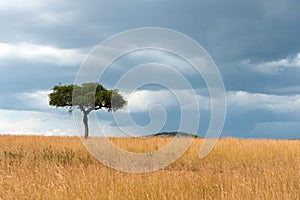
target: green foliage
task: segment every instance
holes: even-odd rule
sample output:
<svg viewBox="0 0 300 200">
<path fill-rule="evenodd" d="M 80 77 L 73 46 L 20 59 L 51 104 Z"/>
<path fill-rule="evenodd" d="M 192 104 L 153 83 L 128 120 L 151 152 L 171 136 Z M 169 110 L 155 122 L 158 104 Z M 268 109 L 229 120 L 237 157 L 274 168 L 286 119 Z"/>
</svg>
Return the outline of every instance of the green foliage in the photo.
<svg viewBox="0 0 300 200">
<path fill-rule="evenodd" d="M 62 85 L 57 85 L 53 87 L 53 92 L 49 94 L 50 102 L 49 100 L 49 105 L 59 107 L 64 107 L 69 106 L 67 107 L 72 107 L 72 97 L 73 89 L 74 85 L 60 86 Z"/>
<path fill-rule="evenodd" d="M 89 82 L 91 83 L 84 83 L 80 85 L 57 85 L 53 87 L 53 92 L 49 94 L 50 102 L 49 100 L 49 105 L 60 107 L 67 107 L 71 110 L 76 109 L 80 109 L 81 111 L 89 113 L 93 110 L 103 109 L 104 108 L 110 111 L 115 111 L 124 107 L 127 102 L 123 98 L 118 92 L 118 90 L 108 90 L 99 83 Z"/>
</svg>

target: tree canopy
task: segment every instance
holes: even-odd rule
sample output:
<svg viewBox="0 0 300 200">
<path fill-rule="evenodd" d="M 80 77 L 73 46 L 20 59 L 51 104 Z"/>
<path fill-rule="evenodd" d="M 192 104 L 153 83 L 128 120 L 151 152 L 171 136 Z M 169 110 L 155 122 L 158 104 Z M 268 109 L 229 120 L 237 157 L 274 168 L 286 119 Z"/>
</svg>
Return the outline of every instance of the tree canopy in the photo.
<svg viewBox="0 0 300 200">
<path fill-rule="evenodd" d="M 53 88 L 53 92 L 49 94 L 49 105 L 59 107 L 67 107 L 71 112 L 75 109 L 80 109 L 84 114 L 83 118 L 83 122 L 85 126 L 85 138 L 89 137 L 88 136 L 88 121 L 87 116 L 90 112 L 94 110 L 105 109 L 110 112 L 111 111 L 116 111 L 122 108 L 126 105 L 126 101 L 121 94 L 119 94 L 118 90 L 109 90 L 105 88 L 105 87 L 98 83 L 92 82 L 84 83 L 80 85 L 73 85 L 75 84 L 67 85 L 55 85 Z"/>
</svg>

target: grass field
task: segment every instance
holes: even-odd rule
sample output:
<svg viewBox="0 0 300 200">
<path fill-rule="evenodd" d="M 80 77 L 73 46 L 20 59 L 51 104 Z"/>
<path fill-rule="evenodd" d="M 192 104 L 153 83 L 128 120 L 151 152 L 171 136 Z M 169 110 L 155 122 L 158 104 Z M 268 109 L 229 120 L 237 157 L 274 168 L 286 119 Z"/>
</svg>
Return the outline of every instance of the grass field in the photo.
<svg viewBox="0 0 300 200">
<path fill-rule="evenodd" d="M 133 174 L 121 172 L 107 167 L 92 157 L 84 147 L 79 138 L 73 137 L 8 136 L 0 136 L 0 199 L 140 199 L 295 199 L 300 200 L 300 140 L 260 140 L 220 139 L 217 145 L 209 155 L 203 159 L 198 158 L 199 149 L 203 140 L 197 138 L 190 148 L 181 158 L 171 165 L 161 170 L 143 174 Z M 113 142 L 121 148 L 135 152 L 155 151 L 169 142 L 171 138 L 114 138 Z"/>
</svg>

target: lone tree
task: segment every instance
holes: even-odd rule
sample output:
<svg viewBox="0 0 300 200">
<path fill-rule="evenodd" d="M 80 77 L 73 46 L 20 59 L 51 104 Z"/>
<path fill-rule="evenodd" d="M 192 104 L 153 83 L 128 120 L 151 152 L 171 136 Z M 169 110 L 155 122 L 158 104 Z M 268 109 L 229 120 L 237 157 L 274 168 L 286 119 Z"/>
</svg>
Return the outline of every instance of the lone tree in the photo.
<svg viewBox="0 0 300 200">
<path fill-rule="evenodd" d="M 100 84 L 93 82 L 88 83 L 84 83 L 80 85 L 73 85 L 75 84 L 67 85 L 61 85 L 61 84 L 53 86 L 53 92 L 49 94 L 49 105 L 59 107 L 65 107 L 69 108 L 70 113 L 75 109 L 80 109 L 83 113 L 83 122 L 85 130 L 84 138 L 88 138 L 89 131 L 88 124 L 88 115 L 92 110 L 106 109 L 108 112 L 115 111 L 124 107 L 128 103 L 124 99 L 118 92 L 118 90 L 108 90 Z"/>
</svg>

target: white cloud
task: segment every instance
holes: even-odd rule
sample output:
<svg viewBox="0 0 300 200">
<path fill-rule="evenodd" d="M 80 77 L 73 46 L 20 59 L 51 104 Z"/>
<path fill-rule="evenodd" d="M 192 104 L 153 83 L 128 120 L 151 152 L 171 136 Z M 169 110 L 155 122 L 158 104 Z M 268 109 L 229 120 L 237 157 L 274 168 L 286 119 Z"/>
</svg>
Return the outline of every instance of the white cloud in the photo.
<svg viewBox="0 0 300 200">
<path fill-rule="evenodd" d="M 201 109 L 209 109 L 210 105 L 210 98 L 194 93 L 193 90 L 168 90 L 162 89 L 164 90 L 138 90 L 131 93 L 122 93 L 122 94 L 128 102 L 127 108 L 122 111 L 128 112 L 132 113 L 137 112 L 148 112 L 151 107 L 156 105 L 160 105 L 166 108 L 173 108 L 177 107 L 182 110 L 195 109 L 196 101 L 198 101 Z"/>
<path fill-rule="evenodd" d="M 128 106 L 127 107 L 129 112 L 144 112 L 149 110 L 153 105 L 158 104 L 168 107 L 170 107 L 177 104 L 174 98 L 171 93 L 166 90 L 150 91 L 152 90 L 139 90 L 137 91 L 132 92 L 134 93 L 129 93 L 123 94 L 125 98 L 126 98 L 128 102 Z"/>
<path fill-rule="evenodd" d="M 73 121 L 71 117 L 67 117 L 67 115 L 62 115 L 50 113 L 31 111 L 4 110 L 0 110 L 0 134 L 28 135 L 46 135 L 50 136 L 51 135 L 68 136 L 76 134 Z"/>
<path fill-rule="evenodd" d="M 20 101 L 22 101 L 25 105 L 25 106 L 42 110 L 44 110 L 47 108 L 49 108 L 49 98 L 48 96 L 51 92 L 51 90 L 38 90 L 34 92 L 25 92 L 17 95 Z"/>
<path fill-rule="evenodd" d="M 229 92 L 227 96 L 228 104 L 232 107 L 238 109 L 248 110 L 257 109 L 263 109 L 270 110 L 277 113 L 287 113 L 291 112 L 300 111 L 300 95 L 287 96 L 281 95 L 264 94 L 258 93 L 250 93 L 243 91 L 237 91 L 235 92 Z"/>
<path fill-rule="evenodd" d="M 82 49 L 64 49 L 53 47 L 27 43 L 13 44 L 4 43 L 0 43 L 0 59 L 3 61 L 20 60 L 24 60 L 32 62 L 41 62 L 54 64 L 61 65 L 79 65 L 86 56 Z"/>
<path fill-rule="evenodd" d="M 277 60 L 264 62 L 256 63 L 252 63 L 249 61 L 243 61 L 242 64 L 243 64 L 250 67 L 252 70 L 263 73 L 270 74 L 277 74 L 283 71 L 287 68 L 300 67 L 300 53 L 297 54 L 293 56 L 289 56 L 289 57 Z"/>
<path fill-rule="evenodd" d="M 276 113 L 283 113 L 300 112 L 300 95 L 279 95 L 256 93 L 249 93 L 245 91 L 232 91 L 227 93 L 227 102 L 228 106 L 238 111 L 244 110 L 242 111 L 257 109 L 262 109 L 269 110 Z M 130 95 L 131 94 L 124 94 L 128 101 L 129 112 L 144 112 L 148 111 L 150 107 L 156 104 L 161 104 L 167 108 L 171 108 L 179 105 L 177 101 L 179 97 L 182 104 L 181 110 L 195 109 L 194 104 L 191 103 L 192 91 L 190 90 L 177 90 L 172 92 L 179 94 L 180 95 L 177 97 L 166 90 L 153 91 L 145 90 L 139 90 L 141 91 L 136 91 Z M 209 110 L 211 105 L 211 100 L 210 96 L 204 96 L 196 94 L 197 101 L 201 110 Z"/>
<path fill-rule="evenodd" d="M 29 0 L 25 2 L 26 1 L 10 0 L 1 0 L 0 9 L 1 11 L 14 10 L 20 11 L 21 10 L 36 10 L 41 8 L 43 4 L 39 1 L 35 0 Z"/>
</svg>

